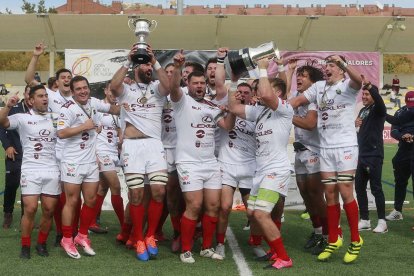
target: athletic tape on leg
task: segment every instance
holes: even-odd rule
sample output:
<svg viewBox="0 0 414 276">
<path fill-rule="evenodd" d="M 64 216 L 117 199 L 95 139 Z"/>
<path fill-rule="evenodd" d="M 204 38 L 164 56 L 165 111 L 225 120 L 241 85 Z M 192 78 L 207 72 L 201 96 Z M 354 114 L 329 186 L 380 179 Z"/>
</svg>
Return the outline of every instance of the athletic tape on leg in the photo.
<svg viewBox="0 0 414 276">
<path fill-rule="evenodd" d="M 278 192 L 262 188 L 260 188 L 258 192 L 257 198 L 255 204 L 255 210 L 259 210 L 264 211 L 269 213 L 271 212 L 278 201 L 280 197 L 279 193 Z"/>
<path fill-rule="evenodd" d="M 144 187 L 144 175 L 140 174 L 130 174 L 125 176 L 126 183 L 128 187 L 128 188 L 133 189 L 141 188 Z"/>
<path fill-rule="evenodd" d="M 150 173 L 148 176 L 150 185 L 158 184 L 159 185 L 166 185 L 168 180 L 168 174 L 165 172 L 153 172 L 155 173 Z"/>
<path fill-rule="evenodd" d="M 338 174 L 337 181 L 342 183 L 347 182 L 353 182 L 354 178 L 355 178 L 353 174 Z"/>
</svg>

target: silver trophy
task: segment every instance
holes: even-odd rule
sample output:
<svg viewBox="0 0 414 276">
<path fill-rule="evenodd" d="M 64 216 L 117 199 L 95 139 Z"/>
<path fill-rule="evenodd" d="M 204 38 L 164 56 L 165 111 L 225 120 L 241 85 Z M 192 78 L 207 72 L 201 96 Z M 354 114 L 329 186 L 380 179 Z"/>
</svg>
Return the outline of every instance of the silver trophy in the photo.
<svg viewBox="0 0 414 276">
<path fill-rule="evenodd" d="M 237 51 L 229 51 L 228 56 L 228 61 L 230 65 L 232 72 L 236 75 L 240 75 L 251 70 L 255 69 L 257 65 L 257 60 L 267 57 L 270 59 L 275 57 L 280 59 L 280 53 L 278 49 L 273 41 L 269 42 L 261 45 L 256 48 L 244 48 Z"/>
<path fill-rule="evenodd" d="M 157 25 L 157 21 L 153 20 L 141 19 L 130 19 L 128 22 L 128 26 L 133 32 L 134 30 L 135 35 L 138 39 L 138 43 L 134 44 L 138 46 L 137 52 L 131 57 L 134 67 L 140 64 L 144 64 L 150 62 L 150 58 L 151 59 L 146 50 L 148 46 L 146 42 L 146 38 L 148 37 L 149 33 L 155 29 Z"/>
</svg>

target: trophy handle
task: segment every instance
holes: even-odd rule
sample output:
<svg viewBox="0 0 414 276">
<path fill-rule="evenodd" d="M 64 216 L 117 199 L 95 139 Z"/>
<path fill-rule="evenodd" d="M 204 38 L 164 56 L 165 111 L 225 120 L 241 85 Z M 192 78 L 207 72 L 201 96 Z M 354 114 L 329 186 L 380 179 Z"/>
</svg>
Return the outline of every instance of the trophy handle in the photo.
<svg viewBox="0 0 414 276">
<path fill-rule="evenodd" d="M 131 31 L 135 31 L 136 20 L 134 19 L 129 19 L 128 22 L 128 26 Z"/>
<path fill-rule="evenodd" d="M 155 30 L 157 26 L 157 21 L 155 20 L 151 20 L 150 23 L 151 23 L 150 27 L 151 31 L 150 29 L 151 32 Z"/>
</svg>

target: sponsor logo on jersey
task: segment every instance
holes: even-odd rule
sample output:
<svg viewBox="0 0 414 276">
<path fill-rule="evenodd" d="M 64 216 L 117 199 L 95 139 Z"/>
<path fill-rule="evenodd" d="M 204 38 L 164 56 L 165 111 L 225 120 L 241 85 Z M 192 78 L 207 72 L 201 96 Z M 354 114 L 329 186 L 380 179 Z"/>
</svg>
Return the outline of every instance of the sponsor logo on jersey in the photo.
<svg viewBox="0 0 414 276">
<path fill-rule="evenodd" d="M 171 118 L 173 117 L 169 115 L 165 115 L 163 119 L 164 119 L 164 122 L 168 124 L 169 123 L 171 123 L 173 118 Z"/>
<path fill-rule="evenodd" d="M 81 135 L 81 139 L 84 141 L 90 140 L 89 139 L 89 133 L 85 132 L 84 131 Z"/>
<path fill-rule="evenodd" d="M 323 112 L 322 115 L 322 120 L 324 120 L 324 121 L 328 119 L 328 117 L 329 117 L 327 112 Z"/>
<path fill-rule="evenodd" d="M 202 130 L 198 130 L 196 133 L 196 136 L 199 138 L 204 138 L 205 134 L 206 133 Z"/>
<path fill-rule="evenodd" d="M 43 149 L 43 145 L 40 143 L 36 143 L 34 146 L 34 150 L 37 151 L 41 151 Z"/>
<path fill-rule="evenodd" d="M 237 138 L 237 134 L 234 130 L 230 130 L 232 131 L 229 131 L 229 138 L 232 139 L 236 139 Z"/>
<path fill-rule="evenodd" d="M 50 135 L 51 133 L 51 131 L 47 129 L 43 129 L 39 131 L 39 135 L 42 137 L 46 137 Z"/>
</svg>

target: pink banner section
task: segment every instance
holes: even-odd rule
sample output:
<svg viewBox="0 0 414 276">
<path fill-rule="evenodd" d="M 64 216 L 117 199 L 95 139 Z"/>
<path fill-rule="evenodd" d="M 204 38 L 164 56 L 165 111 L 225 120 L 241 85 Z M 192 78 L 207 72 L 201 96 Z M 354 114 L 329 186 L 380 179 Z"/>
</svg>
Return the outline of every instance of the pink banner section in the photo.
<svg viewBox="0 0 414 276">
<path fill-rule="evenodd" d="M 397 144 L 398 142 L 397 140 L 391 137 L 391 127 L 389 126 L 384 126 L 383 134 L 383 138 L 384 144 Z"/>
<path fill-rule="evenodd" d="M 310 65 L 319 68 L 323 70 L 324 66 L 324 60 L 327 56 L 334 55 L 340 55 L 344 57 L 349 65 L 353 66 L 357 71 L 364 75 L 366 79 L 372 81 L 370 82 L 378 86 L 379 84 L 380 69 L 379 65 L 380 61 L 380 54 L 377 52 L 319 52 L 282 52 L 282 56 L 284 61 L 285 67 L 290 59 L 295 59 L 299 61 L 297 67 L 306 65 Z M 269 75 L 275 75 L 277 72 L 277 67 L 274 62 L 269 69 Z M 292 90 L 296 88 L 296 79 L 297 78 L 293 77 L 292 86 Z"/>
</svg>

